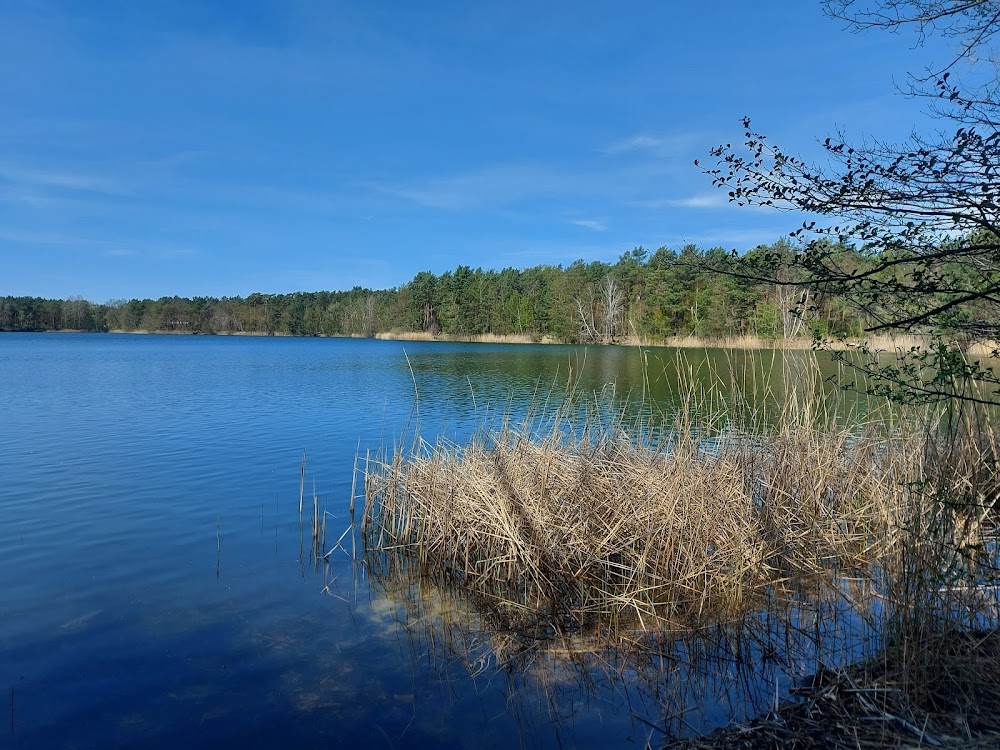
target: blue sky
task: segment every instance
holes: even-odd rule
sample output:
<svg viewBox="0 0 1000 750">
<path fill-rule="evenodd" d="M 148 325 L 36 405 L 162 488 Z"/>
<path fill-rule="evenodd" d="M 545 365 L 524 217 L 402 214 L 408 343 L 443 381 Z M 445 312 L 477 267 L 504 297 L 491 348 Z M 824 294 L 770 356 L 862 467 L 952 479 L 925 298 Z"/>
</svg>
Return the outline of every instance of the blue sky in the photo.
<svg viewBox="0 0 1000 750">
<path fill-rule="evenodd" d="M 773 241 L 801 223 L 792 215 L 730 206 L 692 162 L 718 143 L 739 141 L 743 115 L 788 150 L 817 157 L 817 141 L 841 127 L 855 137 L 902 138 L 921 120 L 921 104 L 895 94 L 894 82 L 946 54 L 900 34 L 855 34 L 823 16 L 816 0 L 606 2 L 602 0 L 470 2 L 456 0 L 341 2 L 334 0 L 3 0 L 0 11 L 0 294 L 91 299 L 269 293 L 402 285 L 422 269 L 440 273 L 462 264 L 492 268 L 615 259 L 635 245 L 679 247 L 686 243 L 740 249 Z"/>
</svg>

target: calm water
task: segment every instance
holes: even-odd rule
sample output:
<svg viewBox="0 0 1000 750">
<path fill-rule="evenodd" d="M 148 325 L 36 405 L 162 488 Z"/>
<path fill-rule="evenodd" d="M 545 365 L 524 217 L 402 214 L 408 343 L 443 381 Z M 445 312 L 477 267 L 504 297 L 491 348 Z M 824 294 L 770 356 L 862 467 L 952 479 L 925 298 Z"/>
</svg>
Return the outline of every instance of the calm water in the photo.
<svg viewBox="0 0 1000 750">
<path fill-rule="evenodd" d="M 327 511 L 328 546 L 347 528 L 355 454 L 394 441 L 411 424 L 416 384 L 422 433 L 465 435 L 491 411 L 522 408 L 527 399 L 574 374 L 585 392 L 663 393 L 669 379 L 642 377 L 672 356 L 668 350 L 432 344 L 355 340 L 34 334 L 0 335 L 0 688 L 3 694 L 0 746 L 27 748 L 356 746 L 363 743 L 378 747 L 609 747 L 660 739 L 636 714 L 656 724 L 654 701 L 641 691 L 633 697 L 611 682 L 585 691 L 571 674 L 542 681 L 485 663 L 472 665 L 439 637 L 440 611 L 428 628 L 404 628 L 401 603 L 376 592 L 343 549 L 329 555 L 329 566 L 314 565 L 298 522 L 300 465 L 306 449 L 306 497 L 314 491 Z M 725 699 L 691 722 L 724 722 Z"/>
</svg>

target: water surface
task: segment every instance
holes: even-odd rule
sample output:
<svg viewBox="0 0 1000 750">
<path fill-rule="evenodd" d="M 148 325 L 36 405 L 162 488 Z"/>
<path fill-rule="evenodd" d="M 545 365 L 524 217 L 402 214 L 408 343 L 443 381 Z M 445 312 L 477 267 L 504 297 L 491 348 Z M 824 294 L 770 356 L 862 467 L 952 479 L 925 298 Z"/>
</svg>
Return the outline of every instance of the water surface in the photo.
<svg viewBox="0 0 1000 750">
<path fill-rule="evenodd" d="M 492 413 L 523 413 L 527 402 L 557 396 L 572 377 L 582 393 L 614 393 L 644 404 L 669 400 L 677 381 L 663 369 L 675 354 L 671 350 L 450 344 L 322 339 L 43 334 L 4 334 L 0 339 L 0 688 L 10 696 L 10 722 L 1 722 L 3 745 L 16 748 L 147 747 L 309 747 L 327 743 L 395 747 L 607 747 L 658 740 L 656 698 L 625 695 L 614 680 L 581 690 L 579 673 L 556 663 L 543 681 L 440 648 L 442 613 L 431 613 L 431 627 L 413 628 L 403 602 L 372 585 L 342 548 L 320 565 L 310 555 L 310 530 L 299 525 L 300 468 L 306 450 L 305 491 L 307 509 L 314 492 L 326 513 L 328 543 L 348 528 L 354 458 L 413 431 L 464 437 Z M 750 365 L 769 372 L 772 392 L 795 386 L 780 375 L 802 352 L 760 354 Z M 693 352 L 691 362 L 739 372 L 747 363 L 717 353 Z M 724 700 L 690 720 L 701 728 L 726 721 Z"/>
</svg>

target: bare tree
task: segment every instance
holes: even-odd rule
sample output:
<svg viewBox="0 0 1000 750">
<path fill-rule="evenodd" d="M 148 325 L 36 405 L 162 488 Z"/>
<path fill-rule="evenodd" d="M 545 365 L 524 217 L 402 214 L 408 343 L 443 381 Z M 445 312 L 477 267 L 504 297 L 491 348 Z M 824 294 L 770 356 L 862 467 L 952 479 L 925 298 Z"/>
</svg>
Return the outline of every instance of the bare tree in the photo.
<svg viewBox="0 0 1000 750">
<path fill-rule="evenodd" d="M 580 328 L 581 340 L 585 341 L 598 342 L 602 340 L 595 324 L 595 313 L 596 301 L 594 295 L 592 286 L 588 285 L 585 291 L 586 299 L 575 298 L 575 302 L 580 322 Z"/>
<path fill-rule="evenodd" d="M 602 306 L 602 329 L 603 339 L 607 344 L 616 341 L 624 328 L 625 305 L 626 301 L 625 290 L 615 277 L 609 274 L 602 281 L 600 287 Z"/>
<path fill-rule="evenodd" d="M 801 332 L 809 307 L 811 292 L 808 288 L 803 290 L 787 285 L 775 285 L 774 290 L 776 302 L 779 309 L 783 339 L 788 340 L 797 338 Z"/>
<path fill-rule="evenodd" d="M 599 284 L 596 290 L 591 283 L 586 286 L 583 296 L 574 298 L 580 323 L 582 340 L 600 343 L 614 343 L 624 331 L 626 296 L 624 288 L 613 275 L 608 274 Z"/>
</svg>

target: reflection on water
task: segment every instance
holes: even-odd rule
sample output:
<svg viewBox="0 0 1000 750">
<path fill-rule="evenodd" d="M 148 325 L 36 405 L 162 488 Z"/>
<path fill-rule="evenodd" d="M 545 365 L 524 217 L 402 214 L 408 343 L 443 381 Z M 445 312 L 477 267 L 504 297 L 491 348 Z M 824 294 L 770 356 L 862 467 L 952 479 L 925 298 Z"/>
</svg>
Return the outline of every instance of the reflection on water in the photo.
<svg viewBox="0 0 1000 750">
<path fill-rule="evenodd" d="M 452 582 L 428 580 L 413 573 L 403 558 L 371 553 L 364 559 L 375 590 L 381 597 L 378 608 L 402 626 L 414 670 L 428 669 L 439 684 L 472 685 L 477 692 L 501 691 L 507 710 L 528 732 L 539 723 L 550 723 L 552 731 L 572 746 L 580 740 L 578 733 L 597 731 L 595 716 L 605 731 L 617 722 L 633 737 L 659 742 L 669 738 L 692 736 L 766 711 L 786 696 L 789 686 L 822 668 L 842 667 L 864 658 L 877 643 L 864 612 L 853 610 L 849 601 L 871 601 L 859 591 L 860 582 L 844 581 L 845 590 L 854 587 L 857 599 L 837 595 L 834 587 L 817 588 L 792 600 L 772 601 L 741 620 L 699 630 L 670 629 L 661 625 L 653 630 L 567 629 L 554 620 L 529 629 L 505 627 L 491 616 L 491 605 Z"/>
<path fill-rule="evenodd" d="M 568 390 L 576 394 L 591 394 L 596 400 L 613 400 L 630 405 L 632 418 L 669 415 L 672 410 L 694 404 L 717 412 L 719 406 L 745 404 L 753 406 L 753 419 L 774 420 L 786 403 L 803 399 L 812 392 L 834 392 L 853 382 L 854 374 L 825 356 L 801 350 L 679 350 L 662 347 L 631 348 L 539 347 L 524 346 L 421 350 L 408 353 L 422 415 L 448 413 L 446 423 L 456 428 L 479 426 L 486 415 L 513 409 L 517 415 L 530 403 L 544 407 L 559 401 Z M 836 401 L 842 423 L 859 417 L 867 403 L 862 393 L 856 392 Z"/>
</svg>

